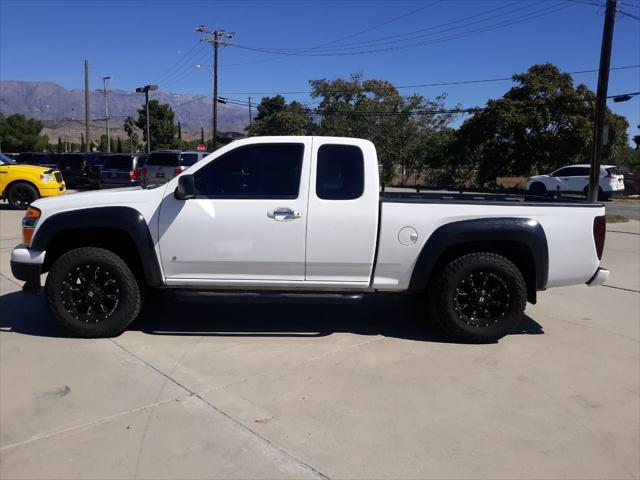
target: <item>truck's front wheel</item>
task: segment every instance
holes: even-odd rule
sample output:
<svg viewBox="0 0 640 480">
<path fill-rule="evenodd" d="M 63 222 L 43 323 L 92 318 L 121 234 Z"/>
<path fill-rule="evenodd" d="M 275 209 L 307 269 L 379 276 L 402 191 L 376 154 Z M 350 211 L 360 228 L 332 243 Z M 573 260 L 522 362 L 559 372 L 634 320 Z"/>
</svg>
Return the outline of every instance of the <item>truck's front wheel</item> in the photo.
<svg viewBox="0 0 640 480">
<path fill-rule="evenodd" d="M 430 294 L 436 312 L 437 320 L 445 332 L 454 340 L 472 343 L 485 343 L 494 342 L 511 332 L 521 319 L 525 308 L 527 295 L 525 281 L 519 269 L 508 259 L 498 254 L 487 252 L 479 252 L 465 255 L 453 260 L 445 267 Z"/>
<path fill-rule="evenodd" d="M 104 249 L 92 247 L 84 247 L 69 251 L 58 258 L 51 267 L 46 283 L 46 292 L 48 305 L 56 321 L 66 332 L 79 337 L 93 338 L 113 336 L 118 334 L 128 326 L 137 316 L 141 307 L 141 295 L 135 276 L 124 261 L 117 254 Z"/>
</svg>

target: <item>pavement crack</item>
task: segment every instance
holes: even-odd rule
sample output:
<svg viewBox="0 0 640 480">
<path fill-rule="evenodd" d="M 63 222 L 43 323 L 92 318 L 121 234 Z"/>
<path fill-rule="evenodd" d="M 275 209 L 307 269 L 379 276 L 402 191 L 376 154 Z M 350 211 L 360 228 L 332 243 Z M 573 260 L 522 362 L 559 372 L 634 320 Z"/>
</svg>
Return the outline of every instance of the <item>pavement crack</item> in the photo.
<svg viewBox="0 0 640 480">
<path fill-rule="evenodd" d="M 182 399 L 187 398 L 192 395 L 186 395 L 181 397 L 172 398 L 142 406 L 132 409 L 107 416 L 92 421 L 55 431 L 34 436 L 27 439 L 0 447 L 0 451 L 3 451 L 29 444 L 33 442 L 44 440 L 52 437 L 102 424 L 121 417 L 156 407 L 170 402 L 174 402 L 177 399 Z"/>
<path fill-rule="evenodd" d="M 631 289 L 617 286 L 610 285 L 606 285 L 605 283 L 604 287 L 620 290 L 625 291 L 636 293 L 640 293 L 640 290 Z"/>
<path fill-rule="evenodd" d="M 156 367 L 114 340 L 115 339 L 108 339 L 113 343 L 124 351 L 173 383 L 184 390 L 197 399 L 238 426 L 244 431 L 263 441 L 269 446 L 295 462 L 304 469 L 309 471 L 314 477 L 324 480 L 331 480 L 329 477 L 310 465 L 251 428 L 230 414 L 219 408 L 196 392 L 180 382 L 168 374 Z"/>
</svg>

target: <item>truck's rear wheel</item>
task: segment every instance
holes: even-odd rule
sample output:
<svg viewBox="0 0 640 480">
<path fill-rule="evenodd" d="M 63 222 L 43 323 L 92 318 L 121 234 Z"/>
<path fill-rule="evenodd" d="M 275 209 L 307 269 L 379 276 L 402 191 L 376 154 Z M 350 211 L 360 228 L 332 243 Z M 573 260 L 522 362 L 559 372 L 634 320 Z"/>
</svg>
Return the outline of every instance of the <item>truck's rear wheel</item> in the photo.
<svg viewBox="0 0 640 480">
<path fill-rule="evenodd" d="M 503 256 L 488 252 L 481 252 L 464 255 L 450 262 L 444 269 L 431 292 L 431 300 L 434 304 L 437 320 L 445 332 L 454 340 L 471 343 L 488 343 L 497 341 L 512 331 L 522 318 L 527 298 L 525 281 L 520 271 L 513 263 Z"/>
<path fill-rule="evenodd" d="M 119 334 L 137 317 L 141 307 L 141 297 L 138 282 L 126 263 L 117 255 L 107 250 L 93 247 L 84 247 L 69 251 L 57 259 L 51 267 L 46 284 L 47 303 L 56 321 L 66 332 L 79 337 L 93 338 L 113 336 Z"/>
</svg>

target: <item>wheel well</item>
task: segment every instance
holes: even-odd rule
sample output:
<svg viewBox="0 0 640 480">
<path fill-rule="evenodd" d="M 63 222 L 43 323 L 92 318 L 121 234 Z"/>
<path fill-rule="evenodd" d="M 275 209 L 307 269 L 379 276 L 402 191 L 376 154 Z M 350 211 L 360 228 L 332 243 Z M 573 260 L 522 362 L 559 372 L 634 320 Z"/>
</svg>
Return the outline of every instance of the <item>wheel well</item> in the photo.
<svg viewBox="0 0 640 480">
<path fill-rule="evenodd" d="M 33 187 L 38 193 L 38 195 L 40 195 L 40 191 L 38 187 L 32 182 L 28 180 L 20 179 L 16 179 L 7 184 L 2 194 L 3 197 L 6 197 L 7 192 L 9 191 L 12 186 L 18 183 L 24 183 L 29 185 Z"/>
<path fill-rule="evenodd" d="M 96 247 L 111 251 L 122 258 L 132 270 L 136 278 L 144 278 L 141 260 L 131 236 L 123 230 L 116 228 L 83 228 L 66 230 L 54 236 L 47 244 L 45 258 L 42 269 L 43 272 L 47 272 L 55 261 L 62 255 L 71 250 L 82 247 Z"/>
<path fill-rule="evenodd" d="M 479 242 L 460 243 L 452 246 L 445 250 L 436 263 L 430 277 L 427 288 L 429 289 L 431 282 L 436 280 L 447 265 L 455 259 L 470 253 L 487 252 L 495 253 L 503 256 L 513 262 L 523 275 L 527 290 L 527 300 L 531 303 L 535 304 L 537 299 L 536 280 L 537 274 L 533 254 L 527 246 L 519 242 L 507 241 L 483 241 Z"/>
</svg>

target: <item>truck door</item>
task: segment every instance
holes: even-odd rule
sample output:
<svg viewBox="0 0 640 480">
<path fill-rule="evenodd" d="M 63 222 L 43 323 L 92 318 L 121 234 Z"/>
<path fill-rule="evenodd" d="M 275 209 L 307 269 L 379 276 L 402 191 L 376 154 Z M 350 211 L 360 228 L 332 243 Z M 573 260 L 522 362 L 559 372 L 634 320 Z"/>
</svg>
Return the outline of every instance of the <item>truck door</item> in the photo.
<svg viewBox="0 0 640 480">
<path fill-rule="evenodd" d="M 350 139 L 314 138 L 309 193 L 309 211 L 307 223 L 306 282 L 314 283 L 339 284 L 343 287 L 361 288 L 369 284 L 373 266 L 378 225 L 379 191 L 377 158 L 374 146 L 370 142 Z"/>
<path fill-rule="evenodd" d="M 304 278 L 305 260 L 305 244 L 311 141 L 309 137 L 291 142 L 277 141 L 235 146 L 215 159 L 196 164 L 182 175 L 193 174 L 197 193 L 196 199 L 178 200 L 172 195 L 175 188 L 168 188 L 161 207 L 159 223 L 159 243 L 163 268 L 169 284 L 232 285 L 263 285 L 272 281 L 280 284 L 302 282 Z"/>
</svg>

